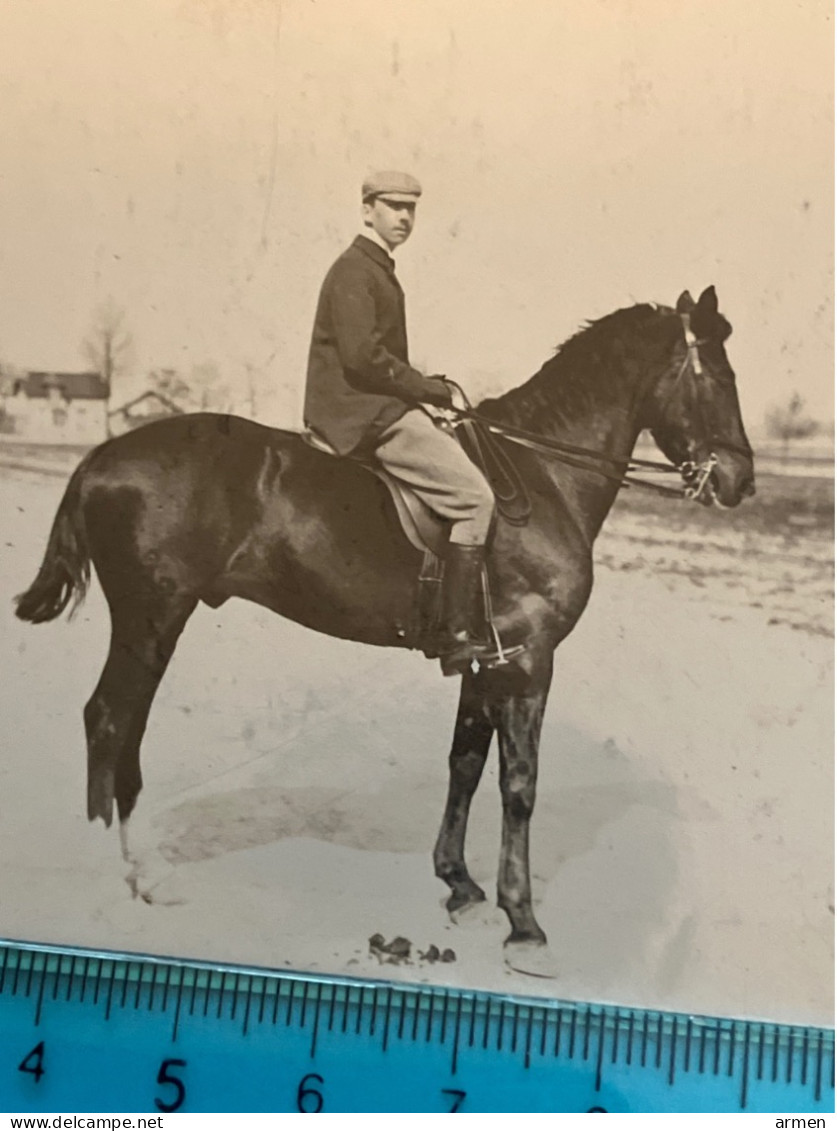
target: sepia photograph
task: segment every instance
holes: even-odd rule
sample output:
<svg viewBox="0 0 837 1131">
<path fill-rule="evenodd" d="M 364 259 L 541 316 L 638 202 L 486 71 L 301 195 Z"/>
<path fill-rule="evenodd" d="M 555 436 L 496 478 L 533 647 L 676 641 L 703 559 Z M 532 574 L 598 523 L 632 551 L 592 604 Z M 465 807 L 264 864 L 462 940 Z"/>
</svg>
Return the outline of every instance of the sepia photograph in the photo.
<svg viewBox="0 0 837 1131">
<path fill-rule="evenodd" d="M 394 0 L 139 0 L 129 5 L 8 4 L 0 15 L 3 169 L 0 175 L 0 938 L 26 942 L 805 1025 L 833 1025 L 834 826 L 833 29 L 830 3 L 624 0 Z"/>
</svg>

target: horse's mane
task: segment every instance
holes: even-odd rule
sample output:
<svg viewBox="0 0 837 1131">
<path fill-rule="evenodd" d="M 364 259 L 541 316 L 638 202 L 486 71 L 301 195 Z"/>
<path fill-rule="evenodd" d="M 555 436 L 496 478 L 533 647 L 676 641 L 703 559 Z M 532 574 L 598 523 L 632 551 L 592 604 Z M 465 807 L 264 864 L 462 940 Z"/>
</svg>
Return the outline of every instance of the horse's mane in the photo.
<svg viewBox="0 0 837 1131">
<path fill-rule="evenodd" d="M 655 342 L 647 331 L 658 324 L 663 316 L 672 313 L 671 308 L 644 303 L 621 309 L 583 324 L 575 334 L 565 341 L 534 375 L 522 384 L 497 397 L 487 399 L 479 404 L 480 412 L 490 416 L 496 411 L 505 418 L 530 418 L 545 411 L 551 417 L 574 417 L 611 390 L 624 368 L 620 363 L 625 355 L 625 345 L 630 339 L 632 357 L 641 364 L 643 342 L 647 342 L 648 358 L 654 354 Z"/>
</svg>

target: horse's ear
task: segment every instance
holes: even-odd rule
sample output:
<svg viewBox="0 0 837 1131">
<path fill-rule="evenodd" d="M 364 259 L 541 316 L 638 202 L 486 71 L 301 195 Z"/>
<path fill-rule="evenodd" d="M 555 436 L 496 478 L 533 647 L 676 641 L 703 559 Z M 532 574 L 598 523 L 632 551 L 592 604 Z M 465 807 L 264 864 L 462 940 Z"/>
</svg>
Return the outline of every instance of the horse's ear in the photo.
<svg viewBox="0 0 837 1131">
<path fill-rule="evenodd" d="M 685 289 L 677 299 L 676 310 L 677 314 L 684 314 L 691 313 L 695 306 L 694 301 L 689 291 Z"/>
<path fill-rule="evenodd" d="M 718 314 L 718 302 L 716 292 L 714 286 L 708 286 L 702 293 L 698 301 L 698 306 L 707 313 Z"/>
</svg>

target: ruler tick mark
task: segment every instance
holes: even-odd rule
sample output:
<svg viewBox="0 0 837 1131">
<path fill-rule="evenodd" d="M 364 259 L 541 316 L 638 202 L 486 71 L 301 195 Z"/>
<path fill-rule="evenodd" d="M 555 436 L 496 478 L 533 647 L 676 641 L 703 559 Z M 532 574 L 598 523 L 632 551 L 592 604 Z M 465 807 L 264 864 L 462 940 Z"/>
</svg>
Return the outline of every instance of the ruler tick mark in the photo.
<svg viewBox="0 0 837 1131">
<path fill-rule="evenodd" d="M 54 979 L 51 1000 L 56 1002 L 60 984 L 66 980 L 67 976 L 64 966 L 64 956 L 62 955 L 59 960 L 58 968 Z"/>
<path fill-rule="evenodd" d="M 742 1072 L 741 1089 L 739 1101 L 739 1106 L 742 1111 L 746 1109 L 748 1098 L 748 1083 L 750 1055 L 750 1025 L 745 1024 L 744 1039 L 742 1058 Z"/>
<path fill-rule="evenodd" d="M 23 995 L 28 998 L 31 994 L 32 985 L 35 968 L 35 961 L 30 961 L 29 967 L 27 973 L 26 988 Z"/>
<path fill-rule="evenodd" d="M 301 1028 L 304 1028 L 306 1019 L 309 996 L 309 988 L 307 984 L 303 988 L 302 1001 L 300 1013 L 299 1024 Z"/>
<path fill-rule="evenodd" d="M 503 1049 L 504 1029 L 506 1017 L 506 1002 L 501 1000 L 500 1005 L 498 1024 L 497 1043 L 497 1050 L 499 1051 Z"/>
<path fill-rule="evenodd" d="M 166 976 L 163 988 L 163 992 L 162 1011 L 165 1013 L 168 1009 L 168 1001 L 172 975 L 173 971 L 170 966 L 166 971 Z"/>
<path fill-rule="evenodd" d="M 389 1033 L 392 1005 L 392 987 L 388 987 L 386 994 L 386 999 L 384 1007 L 384 1028 L 382 1040 L 382 1051 L 385 1055 L 388 1047 Z"/>
<path fill-rule="evenodd" d="M 344 1034 L 347 1030 L 347 1025 L 349 1001 L 349 997 L 350 991 L 348 987 L 344 987 L 343 1005 L 342 1024 L 341 1030 Z"/>
<path fill-rule="evenodd" d="M 193 1017 L 198 984 L 198 976 L 197 971 L 193 976 L 192 980 L 189 1007 L 189 1015 Z"/>
<path fill-rule="evenodd" d="M 458 1053 L 460 1029 L 462 1002 L 461 996 L 457 996 L 455 1017 L 454 1022 L 454 1032 L 452 1045 L 451 1068 L 451 1073 L 454 1077 L 457 1071 L 458 1061 Z"/>
<path fill-rule="evenodd" d="M 425 1035 L 425 1041 L 428 1043 L 431 1037 L 434 1017 L 435 999 L 435 994 L 431 991 L 428 996 L 429 998 L 429 1005 Z"/>
<path fill-rule="evenodd" d="M 43 1000 L 45 985 L 45 973 L 42 973 L 36 1007 L 34 1021 L 36 1027 L 40 1025 Z"/>
<path fill-rule="evenodd" d="M 17 995 L 18 984 L 20 975 L 21 965 L 20 958 L 15 967 L 11 990 L 13 997 Z"/>
<path fill-rule="evenodd" d="M 76 971 L 76 957 L 72 955 L 70 962 L 70 969 L 69 976 L 67 980 L 67 990 L 65 998 L 66 1003 L 70 1001 L 72 997 L 73 987 Z"/>
<path fill-rule="evenodd" d="M 533 1011 L 531 1006 L 528 1011 L 528 1019 L 526 1029 L 526 1040 L 524 1054 L 524 1068 L 529 1069 L 531 1062 L 531 1043 L 533 1020 Z"/>
<path fill-rule="evenodd" d="M 89 958 L 85 957 L 83 961 L 82 974 L 82 981 L 80 995 L 81 1002 L 84 1002 L 89 968 Z"/>
<path fill-rule="evenodd" d="M 288 988 L 289 989 L 287 1003 L 285 1022 L 286 1027 L 289 1027 L 291 1023 L 293 1011 L 295 984 L 291 983 Z"/>
<path fill-rule="evenodd" d="M 331 986 L 329 1010 L 327 1026 L 330 1033 L 333 1027 L 334 1014 L 337 998 L 336 986 Z"/>
<path fill-rule="evenodd" d="M 677 1018 L 675 1017 L 672 1023 L 672 1029 L 670 1039 L 671 1043 L 668 1076 L 668 1083 L 670 1087 L 674 1085 L 676 1066 L 676 1058 L 678 1035 L 678 1027 Z M 661 1028 L 661 1039 L 662 1037 L 662 1026 Z"/>
<path fill-rule="evenodd" d="M 602 1068 L 605 1039 L 605 1015 L 604 1010 L 601 1011 L 599 1023 L 598 1044 L 595 1081 L 594 1091 L 598 1092 L 601 1090 L 602 1082 Z"/>
<path fill-rule="evenodd" d="M 242 1034 L 246 1037 L 248 1033 L 251 1008 L 252 994 L 252 980 L 248 976 L 246 991 L 244 1016 L 242 1026 Z"/>
<path fill-rule="evenodd" d="M 111 1011 L 116 974 L 116 967 L 115 963 L 111 963 L 110 976 L 108 983 L 108 988 L 105 1009 L 105 1021 L 109 1020 Z"/>
<path fill-rule="evenodd" d="M 314 1017 L 311 1042 L 309 1052 L 309 1056 L 312 1061 L 315 1058 L 318 1034 L 320 1015 L 321 983 L 317 983 L 315 990 L 314 1005 Z"/>
<path fill-rule="evenodd" d="M 788 1035 L 787 1053 L 786 1064 L 786 1083 L 791 1085 L 793 1074 L 793 1066 L 795 1047 L 795 1036 L 793 1027 L 790 1027 Z"/>
<path fill-rule="evenodd" d="M 180 1014 L 182 1001 L 183 985 L 182 970 L 181 976 L 178 982 L 177 994 L 173 1021 L 172 1038 L 172 1043 L 175 1043 L 177 1039 Z"/>
<path fill-rule="evenodd" d="M 443 1004 L 440 1033 L 440 1042 L 444 1044 L 446 1036 L 447 1020 L 449 1001 L 448 993 L 445 991 L 443 998 Z"/>
<path fill-rule="evenodd" d="M 815 1100 L 818 1104 L 821 1099 L 822 1071 L 823 1039 L 823 1033 L 820 1031 L 817 1042 L 816 1063 L 815 1088 Z"/>
</svg>

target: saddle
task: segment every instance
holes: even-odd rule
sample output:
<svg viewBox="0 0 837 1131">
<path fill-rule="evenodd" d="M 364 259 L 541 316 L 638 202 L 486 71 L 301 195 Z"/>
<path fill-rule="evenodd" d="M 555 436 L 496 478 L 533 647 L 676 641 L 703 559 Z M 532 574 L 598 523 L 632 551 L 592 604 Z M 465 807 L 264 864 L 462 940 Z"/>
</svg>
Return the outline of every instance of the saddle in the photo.
<svg viewBox="0 0 837 1131">
<path fill-rule="evenodd" d="M 352 459 L 376 476 L 387 488 L 404 534 L 413 547 L 423 555 L 418 577 L 413 622 L 405 632 L 407 646 L 423 651 L 428 658 L 438 658 L 435 646 L 441 619 L 444 556 L 450 532 L 450 523 L 438 517 L 413 490 L 390 475 L 385 468 L 371 457 Z M 456 436 L 471 459 L 482 471 L 494 491 L 499 511 L 512 523 L 522 526 L 528 518 L 530 506 L 521 482 L 504 452 L 499 452 L 496 444 L 485 430 L 471 422 L 463 422 L 457 426 Z M 501 663 L 505 662 L 503 649 L 494 625 L 487 573 L 483 570 L 482 584 L 484 617 L 489 640 L 496 643 Z M 308 427 L 300 434 L 303 441 L 316 450 L 337 458 L 344 458 L 317 432 Z"/>
</svg>

